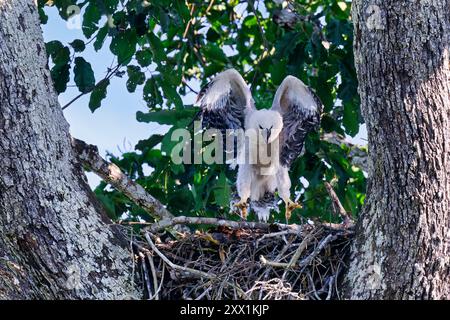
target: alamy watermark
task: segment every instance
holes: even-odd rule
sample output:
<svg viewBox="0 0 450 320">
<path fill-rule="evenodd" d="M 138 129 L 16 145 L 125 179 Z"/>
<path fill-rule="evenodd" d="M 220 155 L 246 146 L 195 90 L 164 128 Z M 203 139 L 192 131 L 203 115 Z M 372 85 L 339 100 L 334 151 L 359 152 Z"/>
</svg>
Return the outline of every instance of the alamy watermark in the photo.
<svg viewBox="0 0 450 320">
<path fill-rule="evenodd" d="M 280 130 L 274 128 L 266 129 L 229 129 L 225 130 L 211 129 L 202 130 L 201 121 L 195 121 L 194 126 L 193 135 L 189 130 L 180 128 L 173 131 L 170 138 L 172 142 L 177 142 L 172 148 L 170 156 L 173 163 L 178 164 L 227 164 L 240 165 L 244 164 L 253 165 L 257 165 L 260 169 L 260 174 L 265 175 L 273 174 L 274 167 L 278 164 L 279 158 L 279 140 Z"/>
</svg>

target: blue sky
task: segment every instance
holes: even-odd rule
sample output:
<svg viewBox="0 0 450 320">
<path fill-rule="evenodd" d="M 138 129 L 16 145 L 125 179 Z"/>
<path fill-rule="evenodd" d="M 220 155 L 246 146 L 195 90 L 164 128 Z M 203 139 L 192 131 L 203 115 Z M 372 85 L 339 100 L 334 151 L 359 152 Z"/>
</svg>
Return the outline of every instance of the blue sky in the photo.
<svg viewBox="0 0 450 320">
<path fill-rule="evenodd" d="M 113 77 L 107 93 L 107 98 L 103 101 L 102 106 L 93 113 L 88 109 L 89 95 L 83 96 L 64 110 L 65 116 L 70 125 L 71 134 L 75 137 L 91 144 L 97 145 L 101 154 L 105 156 L 107 151 L 117 155 L 127 151 L 132 151 L 139 140 L 144 139 L 155 133 L 164 133 L 168 128 L 154 124 L 139 123 L 136 119 L 136 111 L 148 111 L 142 96 L 142 87 L 138 87 L 135 93 L 128 93 L 125 84 L 127 77 L 122 78 Z M 77 16 L 68 27 L 68 23 L 59 17 L 56 7 L 47 7 L 46 12 L 49 17 L 47 24 L 43 26 L 44 41 L 58 40 L 65 43 L 78 39 L 85 40 L 81 28 L 73 27 Z M 114 57 L 109 50 L 109 40 L 106 40 L 102 50 L 96 53 L 91 44 L 82 55 L 92 65 L 97 81 L 103 78 L 107 70 L 114 62 Z M 58 96 L 62 107 L 80 93 L 71 78 L 67 91 Z M 364 125 L 355 138 L 348 137 L 349 140 L 359 144 L 366 144 L 367 133 Z M 101 179 L 91 173 L 87 173 L 91 187 L 95 187 Z M 195 97 L 191 94 L 183 98 L 185 104 L 192 104 Z M 189 83 L 193 87 L 198 90 L 198 83 Z"/>
<path fill-rule="evenodd" d="M 165 128 L 156 124 L 147 124 L 136 121 L 136 112 L 148 110 L 142 98 L 142 87 L 132 94 L 127 91 L 125 84 L 127 76 L 123 78 L 114 77 L 108 89 L 107 98 L 103 101 L 102 106 L 93 113 L 88 109 L 89 95 L 83 96 L 63 111 L 70 126 L 71 134 L 77 138 L 98 146 L 101 154 L 105 155 L 107 151 L 117 154 L 127 151 L 132 151 L 139 140 L 147 138 L 154 133 L 163 133 Z M 45 41 L 58 40 L 67 43 L 77 39 L 85 39 L 80 28 L 68 28 L 66 22 L 60 18 L 55 7 L 50 7 L 46 11 L 49 16 L 48 23 L 42 27 Z M 102 50 L 96 53 L 91 44 L 82 55 L 93 67 L 97 81 L 104 77 L 106 70 L 115 59 L 109 50 L 109 43 L 107 39 Z M 58 97 L 62 107 L 80 93 L 76 87 L 71 86 Z M 101 180 L 92 174 L 87 174 L 92 187 Z M 74 85 L 73 78 L 68 85 Z"/>
</svg>

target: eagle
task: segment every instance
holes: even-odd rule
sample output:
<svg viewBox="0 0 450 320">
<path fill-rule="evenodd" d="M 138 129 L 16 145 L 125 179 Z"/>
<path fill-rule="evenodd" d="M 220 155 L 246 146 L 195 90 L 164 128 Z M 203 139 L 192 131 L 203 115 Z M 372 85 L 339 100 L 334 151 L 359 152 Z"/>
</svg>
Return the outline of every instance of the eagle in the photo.
<svg viewBox="0 0 450 320">
<path fill-rule="evenodd" d="M 285 204 L 285 217 L 288 222 L 293 210 L 302 206 L 291 200 L 291 181 L 289 175 L 290 166 L 303 152 L 305 140 L 309 132 L 317 131 L 320 125 L 320 117 L 323 106 L 314 92 L 299 79 L 289 75 L 282 82 L 276 92 L 271 109 L 257 109 L 250 90 L 242 76 L 235 69 L 229 69 L 220 73 L 201 89 L 197 98 L 196 105 L 200 107 L 200 117 L 204 129 L 215 129 L 224 134 L 224 137 L 229 136 L 229 132 L 240 130 L 244 132 L 246 138 L 233 140 L 237 150 L 232 158 L 242 160 L 237 162 L 238 167 L 236 187 L 240 200 L 233 205 L 239 210 L 242 218 L 246 219 L 249 205 L 256 213 L 259 221 L 268 222 L 271 210 L 260 205 L 267 198 L 274 197 L 276 191 Z M 250 131 L 255 133 L 252 139 L 247 139 L 247 135 Z M 230 152 L 228 144 L 226 151 Z"/>
</svg>

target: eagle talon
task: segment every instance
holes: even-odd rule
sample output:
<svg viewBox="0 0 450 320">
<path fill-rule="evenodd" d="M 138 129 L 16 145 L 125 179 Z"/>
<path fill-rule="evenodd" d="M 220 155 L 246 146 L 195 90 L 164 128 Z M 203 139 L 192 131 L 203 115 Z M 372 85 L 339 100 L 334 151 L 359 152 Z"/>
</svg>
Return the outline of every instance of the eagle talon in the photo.
<svg viewBox="0 0 450 320">
<path fill-rule="evenodd" d="M 239 211 L 240 209 L 240 215 L 245 221 L 247 218 L 247 213 L 248 205 L 246 201 L 245 201 L 242 200 L 235 204 L 234 203 L 234 207 L 236 207 Z"/>
<path fill-rule="evenodd" d="M 289 199 L 286 203 L 285 217 L 288 222 L 291 217 L 292 213 L 295 209 L 302 208 L 302 205 L 298 203 L 296 203 L 290 200 Z"/>
</svg>

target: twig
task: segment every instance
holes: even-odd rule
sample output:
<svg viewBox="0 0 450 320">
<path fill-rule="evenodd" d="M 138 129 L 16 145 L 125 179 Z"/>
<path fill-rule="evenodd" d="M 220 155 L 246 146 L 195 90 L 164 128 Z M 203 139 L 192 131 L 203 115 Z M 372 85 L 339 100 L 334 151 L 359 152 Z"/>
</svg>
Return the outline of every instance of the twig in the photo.
<svg viewBox="0 0 450 320">
<path fill-rule="evenodd" d="M 123 173 L 117 165 L 108 162 L 101 157 L 96 146 L 86 144 L 86 143 L 73 137 L 72 144 L 81 162 L 104 180 L 123 193 L 130 199 L 154 216 L 163 219 L 171 219 L 173 216 L 157 199 L 152 196 L 140 185 L 133 181 Z"/>
<path fill-rule="evenodd" d="M 155 300 L 159 300 L 158 287 L 158 285 L 156 271 L 153 259 L 153 256 L 148 252 L 146 252 L 146 255 L 150 265 L 153 279 L 154 293 L 152 298 Z"/>
<path fill-rule="evenodd" d="M 260 262 L 264 265 L 266 265 L 288 269 L 292 268 L 298 260 L 303 252 L 306 248 L 314 234 L 310 233 L 302 240 L 302 241 L 296 250 L 289 263 L 282 263 L 274 261 L 270 261 L 266 259 L 262 254 L 260 257 Z M 286 272 L 284 273 L 282 278 L 284 279 Z"/>
<path fill-rule="evenodd" d="M 326 300 L 330 300 L 332 295 L 332 290 L 335 277 L 336 276 L 331 276 L 329 280 L 329 286 L 328 293 L 326 299 Z"/>
<path fill-rule="evenodd" d="M 162 287 L 163 287 L 165 271 L 165 264 L 163 264 L 162 267 L 161 275 L 161 279 L 160 284 L 155 293 L 150 299 L 151 300 L 158 300 L 154 298 L 159 297 L 159 292 L 161 292 Z"/>
<path fill-rule="evenodd" d="M 200 93 L 198 91 L 193 89 L 188 83 L 184 77 L 182 79 L 182 83 L 187 87 L 194 93 L 196 94 Z"/>
<path fill-rule="evenodd" d="M 294 254 L 291 259 L 287 265 L 287 269 L 291 268 L 294 264 L 295 265 L 298 260 L 303 252 L 309 244 L 311 239 L 312 239 L 315 234 L 316 233 L 311 232 L 306 235 L 296 250 Z"/>
<path fill-rule="evenodd" d="M 77 100 L 86 94 L 90 93 L 91 92 L 100 85 L 111 78 L 117 71 L 121 66 L 120 62 L 117 66 L 112 69 L 110 69 L 104 78 L 97 83 L 96 83 L 92 89 L 87 92 L 83 92 L 78 95 L 62 107 L 62 110 L 64 110 Z"/>
<path fill-rule="evenodd" d="M 265 234 L 260 238 L 258 238 L 256 242 L 256 246 L 258 246 L 258 243 L 268 238 L 276 237 L 281 236 L 283 236 L 289 234 L 297 234 L 298 232 L 298 230 L 283 230 L 285 231 L 276 232 Z"/>
<path fill-rule="evenodd" d="M 207 8 L 205 12 L 205 16 L 208 15 L 209 12 L 214 4 L 215 0 L 211 0 L 210 3 Z"/>
<path fill-rule="evenodd" d="M 139 253 L 140 259 L 141 257 L 143 271 L 144 275 L 144 280 L 146 285 L 147 293 L 148 291 L 148 296 L 150 297 L 152 296 L 151 287 L 150 281 L 148 275 L 149 274 L 147 268 L 144 254 L 143 253 Z"/>
<path fill-rule="evenodd" d="M 286 263 L 282 263 L 274 261 L 267 260 L 263 255 L 260 255 L 260 262 L 264 265 L 268 265 L 274 267 L 278 267 L 285 268 L 289 265 Z"/>
<path fill-rule="evenodd" d="M 304 259 L 300 261 L 299 266 L 303 267 L 310 264 L 313 260 L 321 251 L 327 244 L 337 239 L 337 235 L 329 234 L 328 236 L 321 240 L 321 242 L 315 247 L 313 252 Z"/>
<path fill-rule="evenodd" d="M 333 188 L 329 182 L 325 182 L 325 186 L 333 204 L 333 208 L 336 214 L 340 215 L 344 221 L 344 225 L 347 226 L 354 223 L 353 221 L 344 208 L 339 199 Z"/>
<path fill-rule="evenodd" d="M 208 294 L 208 293 L 212 288 L 211 286 L 207 288 L 203 293 L 198 296 L 195 300 L 201 300 L 204 296 Z"/>
<path fill-rule="evenodd" d="M 191 24 L 192 26 L 193 20 L 194 20 L 193 15 L 195 8 L 195 4 L 192 4 L 192 6 L 190 12 L 190 18 L 183 33 L 183 34 L 182 38 L 184 39 L 186 38 L 189 31 Z"/>
<path fill-rule="evenodd" d="M 264 50 L 264 51 L 268 52 L 269 50 L 268 46 L 269 47 L 267 39 L 265 36 L 264 31 L 261 24 L 259 17 L 254 6 L 253 0 L 251 0 L 247 2 L 250 7 L 251 10 L 255 16 L 261 37 L 263 42 Z"/>
</svg>

